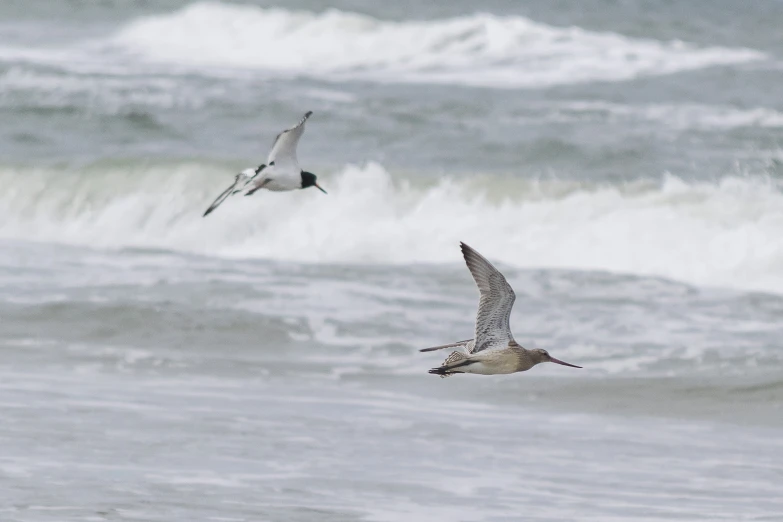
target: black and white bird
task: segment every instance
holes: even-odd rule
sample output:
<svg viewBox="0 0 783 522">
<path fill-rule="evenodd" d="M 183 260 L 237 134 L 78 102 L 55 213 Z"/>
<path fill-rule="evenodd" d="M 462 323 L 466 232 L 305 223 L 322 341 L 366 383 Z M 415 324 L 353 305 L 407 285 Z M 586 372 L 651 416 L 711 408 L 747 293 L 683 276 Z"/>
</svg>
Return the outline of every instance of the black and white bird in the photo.
<svg viewBox="0 0 783 522">
<path fill-rule="evenodd" d="M 260 166 L 258 172 L 251 182 L 250 187 L 244 196 L 249 196 L 261 189 L 265 189 L 273 191 L 286 191 L 307 188 L 313 186 L 325 193 L 327 192 L 316 183 L 316 175 L 302 170 L 297 159 L 296 150 L 299 141 L 304 131 L 305 122 L 312 115 L 312 111 L 308 111 L 297 125 L 280 133 L 276 138 L 268 157 L 266 165 Z"/>
<path fill-rule="evenodd" d="M 297 145 L 303 133 L 306 120 L 312 115 L 312 111 L 308 111 L 297 125 L 278 134 L 274 142 L 266 163 L 260 165 L 254 169 L 246 169 L 237 175 L 233 184 L 221 194 L 205 212 L 204 216 L 209 214 L 231 195 L 240 192 L 249 187 L 244 196 L 250 196 L 258 190 L 263 189 L 274 191 L 287 191 L 307 188 L 313 186 L 326 193 L 324 189 L 318 185 L 316 175 L 301 169 L 296 154 Z"/>
<path fill-rule="evenodd" d="M 550 362 L 572 367 L 581 368 L 550 356 L 546 350 L 540 349 L 527 350 L 514 340 L 509 324 L 510 315 L 515 299 L 515 293 L 502 274 L 485 258 L 465 243 L 460 243 L 463 256 L 479 290 L 480 296 L 475 328 L 475 338 L 445 345 L 422 349 L 422 353 L 447 348 L 463 348 L 465 352 L 453 351 L 439 367 L 431 369 L 429 373 L 445 377 L 458 373 L 470 373 L 486 375 L 507 374 L 525 371 L 542 362 Z"/>
</svg>

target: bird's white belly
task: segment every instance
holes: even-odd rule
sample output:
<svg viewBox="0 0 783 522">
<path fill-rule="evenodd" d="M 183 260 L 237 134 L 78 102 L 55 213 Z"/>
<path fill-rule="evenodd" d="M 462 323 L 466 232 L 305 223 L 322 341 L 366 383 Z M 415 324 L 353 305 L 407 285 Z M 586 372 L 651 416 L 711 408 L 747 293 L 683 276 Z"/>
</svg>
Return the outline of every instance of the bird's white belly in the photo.
<svg viewBox="0 0 783 522">
<path fill-rule="evenodd" d="M 288 191 L 301 188 L 301 168 L 288 166 L 272 165 L 262 171 L 262 178 L 255 182 L 256 186 L 263 184 L 263 189 L 274 191 Z"/>
<path fill-rule="evenodd" d="M 459 369 L 466 372 L 485 375 L 508 374 L 518 372 L 518 363 L 517 358 L 505 351 L 496 351 L 492 350 L 473 355 L 473 359 L 478 361 Z"/>
<path fill-rule="evenodd" d="M 499 364 L 494 361 L 488 361 L 484 362 L 477 362 L 458 369 L 467 373 L 486 375 L 508 374 L 516 372 L 515 366 L 511 364 Z"/>
<path fill-rule="evenodd" d="M 296 177 L 273 172 L 267 176 L 268 181 L 264 184 L 264 188 L 273 191 L 287 191 L 301 188 L 301 176 L 297 175 Z"/>
<path fill-rule="evenodd" d="M 295 186 L 291 183 L 282 183 L 275 181 L 271 181 L 263 187 L 271 191 L 288 191 L 300 188 L 299 186 Z"/>
<path fill-rule="evenodd" d="M 491 375 L 495 373 L 490 370 L 484 363 L 477 362 L 458 369 L 459 371 L 463 371 L 465 373 L 469 373 L 485 375 Z"/>
</svg>

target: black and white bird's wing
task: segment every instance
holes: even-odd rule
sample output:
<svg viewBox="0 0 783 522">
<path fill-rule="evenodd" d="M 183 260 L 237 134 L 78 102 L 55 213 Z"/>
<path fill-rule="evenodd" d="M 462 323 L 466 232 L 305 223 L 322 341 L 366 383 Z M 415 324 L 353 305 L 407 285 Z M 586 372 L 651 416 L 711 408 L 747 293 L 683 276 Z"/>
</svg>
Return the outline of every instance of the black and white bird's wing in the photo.
<svg viewBox="0 0 783 522">
<path fill-rule="evenodd" d="M 462 348 L 468 353 L 472 353 L 473 343 L 474 339 L 467 339 L 469 340 L 458 341 L 458 342 L 426 348 L 418 350 L 421 352 L 427 352 L 434 351 L 442 349 L 451 348 L 458 349 Z"/>
<path fill-rule="evenodd" d="M 240 191 L 254 179 L 263 169 L 266 165 L 262 165 L 255 169 L 246 169 L 237 174 L 235 180 L 235 193 Z"/>
<path fill-rule="evenodd" d="M 242 190 L 242 188 L 250 181 L 255 174 L 255 169 L 246 169 L 235 176 L 235 182 L 220 194 L 205 212 L 203 215 L 204 218 L 212 212 L 230 196 L 235 193 Z"/>
<path fill-rule="evenodd" d="M 296 155 L 296 149 L 299 141 L 304 131 L 304 126 L 307 119 L 312 115 L 312 111 L 308 111 L 300 121 L 293 127 L 282 132 L 277 136 L 267 159 L 267 165 L 274 165 L 281 169 L 286 169 L 294 166 L 297 173 L 299 172 L 298 161 Z"/>
<path fill-rule="evenodd" d="M 480 292 L 480 298 L 476 320 L 475 339 L 475 345 L 471 353 L 475 353 L 485 350 L 506 348 L 513 339 L 510 329 L 509 322 L 510 315 L 515 299 L 515 293 L 502 274 L 485 258 L 468 245 L 461 243 L 461 249 L 467 265 Z"/>
<path fill-rule="evenodd" d="M 233 194 L 237 185 L 236 181 L 216 198 L 216 199 L 204 213 L 202 217 L 205 217 L 215 210 L 226 199 Z"/>
</svg>

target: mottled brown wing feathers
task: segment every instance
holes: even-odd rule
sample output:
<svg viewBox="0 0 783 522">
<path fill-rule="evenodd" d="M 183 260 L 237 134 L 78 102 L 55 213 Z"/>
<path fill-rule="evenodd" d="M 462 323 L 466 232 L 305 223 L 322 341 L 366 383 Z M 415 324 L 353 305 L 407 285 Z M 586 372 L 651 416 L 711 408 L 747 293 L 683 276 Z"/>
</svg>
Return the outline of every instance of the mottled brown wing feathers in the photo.
<svg viewBox="0 0 783 522">
<path fill-rule="evenodd" d="M 475 341 L 474 353 L 489 349 L 502 349 L 508 346 L 513 340 L 509 324 L 510 315 L 515 299 L 515 293 L 502 274 L 484 257 L 465 243 L 461 243 L 461 249 L 467 265 L 480 292 L 480 298 L 476 320 Z"/>
</svg>

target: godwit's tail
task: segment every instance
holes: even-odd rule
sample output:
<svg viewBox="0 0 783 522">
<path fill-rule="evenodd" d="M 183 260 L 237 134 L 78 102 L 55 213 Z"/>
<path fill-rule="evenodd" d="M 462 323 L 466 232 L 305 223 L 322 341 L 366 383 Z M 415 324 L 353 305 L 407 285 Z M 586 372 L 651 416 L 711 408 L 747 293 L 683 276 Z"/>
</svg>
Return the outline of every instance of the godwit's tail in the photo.
<svg viewBox="0 0 783 522">
<path fill-rule="evenodd" d="M 438 375 L 444 378 L 452 375 L 456 373 L 465 373 L 456 369 L 471 363 L 469 356 L 461 352 L 455 351 L 449 355 L 440 367 L 431 369 L 428 373 Z"/>
</svg>

